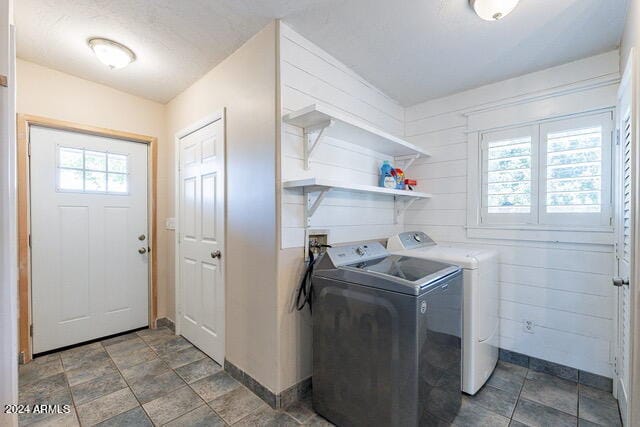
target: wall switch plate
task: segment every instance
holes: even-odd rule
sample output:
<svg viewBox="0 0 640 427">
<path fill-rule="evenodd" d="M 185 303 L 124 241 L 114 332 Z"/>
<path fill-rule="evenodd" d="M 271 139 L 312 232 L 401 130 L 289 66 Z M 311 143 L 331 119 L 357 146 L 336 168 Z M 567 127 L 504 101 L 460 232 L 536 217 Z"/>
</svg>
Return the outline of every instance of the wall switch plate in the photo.
<svg viewBox="0 0 640 427">
<path fill-rule="evenodd" d="M 175 218 L 171 217 L 173 218 L 166 218 L 165 221 L 165 229 L 168 230 L 175 230 L 176 227 L 176 223 Z"/>
<path fill-rule="evenodd" d="M 533 321 L 529 320 L 524 320 L 523 323 L 524 332 L 533 334 L 534 332 L 534 327 L 535 325 Z"/>
</svg>

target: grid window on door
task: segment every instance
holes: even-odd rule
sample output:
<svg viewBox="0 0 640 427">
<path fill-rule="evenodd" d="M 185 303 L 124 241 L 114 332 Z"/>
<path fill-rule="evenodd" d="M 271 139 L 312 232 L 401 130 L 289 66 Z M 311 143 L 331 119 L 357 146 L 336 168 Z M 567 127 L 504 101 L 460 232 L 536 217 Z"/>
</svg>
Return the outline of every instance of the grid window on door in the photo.
<svg viewBox="0 0 640 427">
<path fill-rule="evenodd" d="M 57 186 L 58 191 L 115 194 L 128 194 L 128 155 L 117 154 L 101 151 L 62 147 L 58 147 Z"/>
</svg>

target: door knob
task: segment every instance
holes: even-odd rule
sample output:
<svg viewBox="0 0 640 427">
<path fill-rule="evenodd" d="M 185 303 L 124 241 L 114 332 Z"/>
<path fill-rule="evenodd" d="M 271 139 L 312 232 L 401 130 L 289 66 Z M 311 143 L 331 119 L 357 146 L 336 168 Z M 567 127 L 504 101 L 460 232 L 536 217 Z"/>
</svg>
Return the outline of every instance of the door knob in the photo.
<svg viewBox="0 0 640 427">
<path fill-rule="evenodd" d="M 138 249 L 138 252 L 141 254 L 145 254 L 147 251 L 148 250 L 144 247 L 142 247 Z"/>
<path fill-rule="evenodd" d="M 624 279 L 620 277 L 614 277 L 612 280 L 613 285 L 617 287 L 624 285 L 628 286 L 629 284 L 629 280 L 628 278 Z"/>
<path fill-rule="evenodd" d="M 221 252 L 220 250 L 216 250 L 210 253 L 212 258 L 216 258 L 220 259 L 221 257 Z"/>
</svg>

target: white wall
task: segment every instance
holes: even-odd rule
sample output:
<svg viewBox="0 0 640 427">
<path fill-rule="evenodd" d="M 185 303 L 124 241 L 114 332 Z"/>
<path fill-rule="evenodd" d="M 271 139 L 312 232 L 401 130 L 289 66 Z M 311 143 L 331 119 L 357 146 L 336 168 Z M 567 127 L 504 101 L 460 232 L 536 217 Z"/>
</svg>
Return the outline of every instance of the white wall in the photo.
<svg viewBox="0 0 640 427">
<path fill-rule="evenodd" d="M 277 303 L 276 271 L 277 265 L 276 204 L 276 27 L 275 22 L 267 26 L 217 66 L 167 104 L 166 125 L 167 139 L 171 141 L 170 161 L 167 167 L 172 183 L 175 170 L 173 145 L 175 133 L 226 107 L 226 179 L 227 183 L 226 250 L 223 254 L 226 271 L 226 358 L 272 391 L 278 392 L 278 362 L 276 307 Z M 173 248 L 171 254 L 171 269 L 168 309 L 170 317 L 174 318 Z M 168 197 L 173 200 L 175 190 L 172 185 Z"/>
<path fill-rule="evenodd" d="M 17 112 L 77 123 L 157 137 L 158 148 L 157 201 L 158 232 L 157 236 L 158 282 L 158 317 L 167 317 L 167 294 L 169 287 L 168 257 L 173 234 L 164 229 L 164 220 L 168 215 L 169 204 L 173 202 L 169 197 L 169 156 L 172 146 L 165 137 L 164 115 L 165 106 L 94 82 L 83 79 L 26 61 L 17 59 Z"/>
<path fill-rule="evenodd" d="M 280 102 L 282 115 L 316 103 L 322 103 L 393 134 L 402 135 L 404 127 L 404 109 L 344 65 L 286 25 L 281 23 L 279 41 L 280 61 Z M 281 190 L 279 194 L 280 203 L 281 241 L 278 263 L 280 366 L 279 390 L 284 390 L 311 375 L 311 325 L 308 308 L 301 312 L 295 311 L 292 300 L 304 266 L 304 212 L 302 192 L 297 190 Z M 282 181 L 315 176 L 377 186 L 379 166 L 386 156 L 339 140 L 326 138 L 314 153 L 309 172 L 303 169 L 303 137 L 301 128 L 283 124 L 281 130 L 278 189 Z M 360 240 L 383 239 L 401 230 L 401 226 L 394 223 L 394 204 L 392 198 L 351 193 L 335 192 L 328 195 L 312 219 L 311 229 L 329 229 L 329 242 L 333 244 Z"/>
<path fill-rule="evenodd" d="M 518 124 L 585 111 L 616 106 L 619 52 L 615 51 L 409 107 L 406 112 L 406 138 L 430 150 L 432 157 L 416 163 L 407 173 L 418 178 L 419 189 L 436 194 L 432 200 L 413 205 L 405 219 L 405 230 L 421 229 L 440 242 L 463 243 L 471 242 L 498 250 L 501 255 L 501 347 L 543 359 L 611 377 L 610 357 L 614 334 L 614 304 L 611 277 L 613 273 L 613 233 L 580 233 L 581 243 L 554 243 L 562 238 L 559 233 L 529 233 L 526 241 L 514 233 L 501 235 L 502 239 L 470 239 L 466 228 L 468 207 L 467 196 L 467 172 L 477 160 L 477 152 L 468 149 L 468 132 Z M 522 321 L 534 320 L 535 334 L 525 333 Z M 488 236 L 495 237 L 497 232 L 488 231 Z"/>
<path fill-rule="evenodd" d="M 629 52 L 632 47 L 640 48 L 640 0 L 630 0 L 629 7 L 627 14 L 627 18 L 621 42 L 620 51 L 620 70 L 624 70 L 625 65 L 628 57 Z"/>
<path fill-rule="evenodd" d="M 10 27 L 13 23 L 12 2 L 4 0 L 0 2 L 0 74 L 7 76 L 9 88 L 0 87 L 0 198 L 1 202 L 0 207 L 0 409 L 0 425 L 7 426 L 17 425 L 17 415 L 4 413 L 4 404 L 18 404 L 18 369 L 17 365 L 18 345 L 17 276 L 18 261 L 17 256 L 16 166 L 15 123 L 15 53 L 12 42 Z"/>
<path fill-rule="evenodd" d="M 404 109 L 341 63 L 285 25 L 281 23 L 280 42 L 280 63 L 281 109 L 283 115 L 318 102 L 328 105 L 393 134 L 402 135 L 404 126 Z M 326 177 L 359 184 L 377 185 L 380 164 L 385 156 L 336 139 L 325 138 L 314 154 L 308 172 L 303 169 L 303 140 L 302 129 L 284 124 L 282 134 L 280 173 L 283 181 L 313 176 Z M 393 198 L 338 192 L 329 194 L 312 219 L 311 228 L 329 229 L 330 241 L 334 243 L 376 238 L 385 238 L 400 228 L 393 223 Z M 304 247 L 304 221 L 302 192 L 298 190 L 284 190 L 282 196 L 282 248 Z"/>
</svg>

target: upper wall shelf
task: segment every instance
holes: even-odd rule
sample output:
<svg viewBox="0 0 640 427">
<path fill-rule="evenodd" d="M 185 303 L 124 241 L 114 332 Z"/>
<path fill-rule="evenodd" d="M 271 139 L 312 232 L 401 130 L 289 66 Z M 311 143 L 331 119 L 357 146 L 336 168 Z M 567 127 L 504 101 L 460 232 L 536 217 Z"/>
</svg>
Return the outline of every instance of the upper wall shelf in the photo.
<svg viewBox="0 0 640 427">
<path fill-rule="evenodd" d="M 431 156 L 428 152 L 411 143 L 349 116 L 325 105 L 319 104 L 314 104 L 283 116 L 283 122 L 303 128 L 305 139 L 304 153 L 305 163 L 305 169 L 309 169 L 309 159 L 321 140 L 323 136 L 330 136 L 392 157 L 397 161 L 406 161 L 403 167 L 408 168 L 415 159 L 424 156 Z"/>
</svg>

